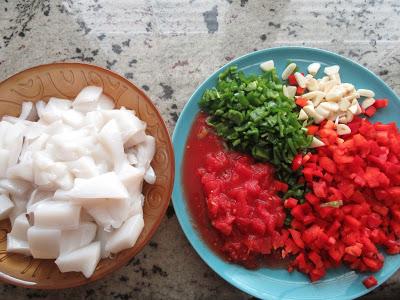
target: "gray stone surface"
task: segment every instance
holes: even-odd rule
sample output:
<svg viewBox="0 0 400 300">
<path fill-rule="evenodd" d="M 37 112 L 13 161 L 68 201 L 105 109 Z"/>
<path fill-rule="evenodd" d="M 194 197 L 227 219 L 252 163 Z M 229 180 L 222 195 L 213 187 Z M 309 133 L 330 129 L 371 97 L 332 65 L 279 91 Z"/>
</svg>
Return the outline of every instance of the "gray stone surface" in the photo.
<svg viewBox="0 0 400 300">
<path fill-rule="evenodd" d="M 400 2 L 396 0 L 350 0 L 346 1 L 308 0 L 215 0 L 52 0 L 0 0 L 0 81 L 17 72 L 35 65 L 57 61 L 83 61 L 112 69 L 141 86 L 156 103 L 168 125 L 171 132 L 182 108 L 194 89 L 213 71 L 234 58 L 257 49 L 283 45 L 306 45 L 335 51 L 366 66 L 379 75 L 399 94 L 400 90 Z M 251 298 L 228 284 L 206 266 L 190 246 L 180 228 L 171 207 L 152 241 L 129 265 L 102 280 L 80 288 L 52 292 L 28 290 L 0 284 L 0 299 L 6 299 L 245 299 Z M 393 277 L 364 299 L 393 299 L 400 296 L 400 272 Z"/>
</svg>

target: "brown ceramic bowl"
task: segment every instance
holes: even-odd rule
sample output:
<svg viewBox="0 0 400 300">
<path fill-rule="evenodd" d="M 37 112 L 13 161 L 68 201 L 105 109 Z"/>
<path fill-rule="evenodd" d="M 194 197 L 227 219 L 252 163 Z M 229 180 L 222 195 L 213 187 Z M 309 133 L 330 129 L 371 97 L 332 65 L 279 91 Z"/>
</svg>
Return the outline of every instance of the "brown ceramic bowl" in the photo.
<svg viewBox="0 0 400 300">
<path fill-rule="evenodd" d="M 79 286 L 99 279 L 123 266 L 143 248 L 151 238 L 158 227 L 168 207 L 172 191 L 174 178 L 174 156 L 169 134 L 162 118 L 158 111 L 149 98 L 134 84 L 122 77 L 108 70 L 95 66 L 79 63 L 55 63 L 31 68 L 21 72 L 0 83 L 0 116 L 7 115 L 19 116 L 22 101 L 31 101 L 46 100 L 52 96 L 63 98 L 74 98 L 82 88 L 88 85 L 102 86 L 105 94 L 114 99 L 117 107 L 123 106 L 135 110 L 138 116 L 147 123 L 147 132 L 156 138 L 156 152 L 152 165 L 157 176 L 156 184 L 152 185 L 144 185 L 145 202 L 144 207 L 144 228 L 134 247 L 121 252 L 114 258 L 101 260 L 91 278 L 87 279 L 80 273 L 73 272 L 61 273 L 53 260 L 41 260 L 16 254 L 6 253 L 6 235 L 10 230 L 10 224 L 8 220 L 0 222 L 0 280 L 12 284 L 30 288 L 45 289 L 58 289 Z"/>
</svg>

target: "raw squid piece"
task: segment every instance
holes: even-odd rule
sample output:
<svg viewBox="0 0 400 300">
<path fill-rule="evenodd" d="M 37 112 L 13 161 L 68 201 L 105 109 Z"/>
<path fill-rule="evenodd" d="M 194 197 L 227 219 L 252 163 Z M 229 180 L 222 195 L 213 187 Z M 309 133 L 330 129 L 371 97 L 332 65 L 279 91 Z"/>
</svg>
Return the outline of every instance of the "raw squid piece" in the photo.
<svg viewBox="0 0 400 300">
<path fill-rule="evenodd" d="M 46 259 L 54 259 L 59 256 L 60 248 L 61 234 L 61 230 L 57 229 L 39 228 L 41 227 L 33 226 L 28 229 L 27 233 L 28 241 L 32 256 L 35 258 Z"/>
<path fill-rule="evenodd" d="M 60 255 L 71 252 L 75 250 L 85 246 L 92 242 L 96 235 L 97 225 L 92 222 L 85 222 L 80 224 L 78 228 L 74 230 L 66 230 L 62 231 L 61 238 L 60 251 Z"/>
<path fill-rule="evenodd" d="M 4 220 L 4 219 L 8 218 L 9 215 L 11 211 L 14 207 L 14 204 L 9 198 L 6 194 L 1 194 L 0 197 L 0 220 Z"/>
<path fill-rule="evenodd" d="M 74 229 L 78 228 L 79 224 L 81 206 L 72 204 L 68 202 L 56 201 L 45 201 L 47 202 L 42 202 L 37 205 L 33 212 L 34 218 L 34 224 L 35 226 L 51 228 L 66 229 Z"/>
<path fill-rule="evenodd" d="M 105 249 L 106 252 L 117 253 L 125 249 L 130 248 L 135 244 L 144 226 L 143 215 L 135 215 L 126 220 L 122 226 L 117 230 L 113 232 L 106 244 Z"/>
<path fill-rule="evenodd" d="M 73 271 L 78 272 L 82 272 L 86 278 L 89 278 L 93 273 L 100 259 L 100 253 L 101 249 L 99 240 L 90 244 L 86 246 L 66 254 L 61 255 L 57 258 L 55 262 L 58 266 L 61 272 L 69 272 Z"/>
</svg>

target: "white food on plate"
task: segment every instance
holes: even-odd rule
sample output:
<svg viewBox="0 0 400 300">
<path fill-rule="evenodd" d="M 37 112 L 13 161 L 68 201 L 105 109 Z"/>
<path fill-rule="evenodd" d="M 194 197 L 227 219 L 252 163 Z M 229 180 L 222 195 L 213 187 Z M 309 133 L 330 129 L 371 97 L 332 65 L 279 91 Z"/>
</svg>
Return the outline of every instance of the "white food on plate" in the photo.
<svg viewBox="0 0 400 300">
<path fill-rule="evenodd" d="M 73 271 L 78 272 L 82 272 L 85 277 L 89 278 L 93 273 L 100 259 L 101 245 L 99 241 L 97 241 L 78 249 L 68 253 L 62 254 L 54 261 L 58 266 L 61 272 L 68 272 Z"/>
<path fill-rule="evenodd" d="M 375 103 L 374 92 L 367 89 L 356 89 L 354 85 L 350 83 L 342 82 L 340 75 L 340 66 L 336 65 L 324 67 L 324 72 L 326 76 L 318 79 L 313 77 L 318 73 L 321 66 L 319 63 L 311 63 L 307 69 L 309 73 L 305 76 L 298 72 L 294 73 L 298 86 L 307 88 L 307 92 L 300 96 L 293 96 L 308 99 L 307 105 L 300 110 L 298 120 L 303 121 L 312 118 L 312 122 L 318 124 L 325 120 L 335 121 L 336 129 L 339 135 L 347 134 L 352 131 L 348 126 L 344 127 L 338 125 L 350 123 L 354 117 L 360 114 Z M 282 77 L 285 81 L 292 72 L 293 66 L 288 65 L 282 75 Z M 283 91 L 287 97 L 289 88 L 297 88 L 285 85 Z M 313 140 L 312 147 L 320 146 L 319 142 Z M 364 98 L 360 105 L 359 100 L 360 96 Z"/>
<path fill-rule="evenodd" d="M 287 80 L 290 75 L 294 72 L 297 66 L 295 63 L 290 63 L 284 70 L 281 77 L 282 77 L 283 80 Z"/>
<path fill-rule="evenodd" d="M 11 231 L 7 236 L 7 251 L 44 259 L 56 259 L 56 263 L 62 272 L 76 271 L 81 272 L 88 278 L 92 275 L 101 257 L 104 258 L 133 246 L 144 228 L 143 209 L 144 197 L 142 193 L 143 181 L 152 184 L 156 182 L 156 175 L 151 165 L 155 152 L 156 143 L 154 138 L 146 133 L 146 124 L 136 116 L 134 111 L 123 108 L 115 109 L 113 100 L 104 94 L 101 87 L 89 86 L 83 89 L 74 100 L 61 99 L 53 97 L 47 102 L 39 101 L 35 104 L 28 102 L 23 102 L 20 117 L 3 116 L 0 125 L 0 220 L 9 218 L 12 225 Z"/>
<path fill-rule="evenodd" d="M 274 69 L 274 61 L 272 60 L 268 60 L 270 61 L 266 61 L 260 64 L 260 68 L 264 71 L 269 71 L 273 69 Z"/>
</svg>

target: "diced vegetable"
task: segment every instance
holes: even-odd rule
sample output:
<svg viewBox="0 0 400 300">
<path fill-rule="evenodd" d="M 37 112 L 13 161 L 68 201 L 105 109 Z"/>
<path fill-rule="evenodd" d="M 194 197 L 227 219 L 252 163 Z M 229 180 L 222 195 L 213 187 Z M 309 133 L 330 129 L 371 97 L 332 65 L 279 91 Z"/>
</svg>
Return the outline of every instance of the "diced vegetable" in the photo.
<svg viewBox="0 0 400 300">
<path fill-rule="evenodd" d="M 237 67 L 231 67 L 221 73 L 216 87 L 205 92 L 200 102 L 200 107 L 210 115 L 208 122 L 216 131 L 233 149 L 252 154 L 257 160 L 271 162 L 277 169 L 276 175 L 279 180 L 287 181 L 292 177 L 290 187 L 297 183 L 297 176 L 291 172 L 292 159 L 310 145 L 311 139 L 306 134 L 297 118 L 297 113 L 293 111 L 296 106 L 293 100 L 283 96 L 283 87 L 274 69 L 259 76 L 252 75 L 247 76 L 237 70 Z"/>
</svg>

